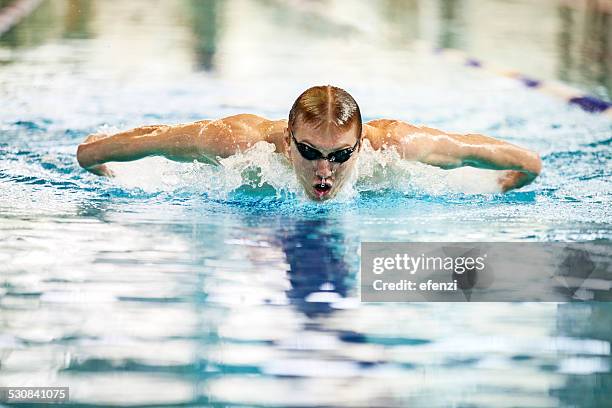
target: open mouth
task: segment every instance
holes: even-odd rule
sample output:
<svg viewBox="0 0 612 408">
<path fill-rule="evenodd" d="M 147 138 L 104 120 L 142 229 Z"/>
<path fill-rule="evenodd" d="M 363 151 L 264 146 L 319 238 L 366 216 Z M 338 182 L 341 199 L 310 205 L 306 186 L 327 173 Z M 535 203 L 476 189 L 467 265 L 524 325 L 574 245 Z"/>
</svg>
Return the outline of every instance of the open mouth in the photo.
<svg viewBox="0 0 612 408">
<path fill-rule="evenodd" d="M 319 199 L 327 194 L 328 194 L 332 187 L 331 184 L 325 183 L 318 183 L 313 186 L 314 188 L 315 194 L 316 194 Z"/>
</svg>

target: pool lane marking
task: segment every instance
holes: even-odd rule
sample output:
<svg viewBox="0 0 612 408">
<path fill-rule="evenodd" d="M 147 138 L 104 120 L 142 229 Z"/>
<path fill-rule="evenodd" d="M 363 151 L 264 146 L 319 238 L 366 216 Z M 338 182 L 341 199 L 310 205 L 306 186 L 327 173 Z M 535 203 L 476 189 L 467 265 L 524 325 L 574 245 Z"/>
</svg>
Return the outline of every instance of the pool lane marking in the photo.
<svg viewBox="0 0 612 408">
<path fill-rule="evenodd" d="M 426 41 L 415 39 L 414 43 L 419 48 L 433 50 L 435 54 L 457 60 L 467 66 L 484 70 L 494 75 L 506 77 L 520 81 L 524 86 L 566 101 L 569 105 L 575 105 L 587 112 L 603 114 L 612 118 L 612 104 L 578 89 L 557 81 L 543 81 L 518 72 L 505 69 L 472 57 L 460 50 L 448 48 L 436 48 Z M 299 12 L 307 12 L 312 13 L 329 22 L 336 24 L 340 23 L 346 26 L 347 22 L 340 22 L 337 18 L 331 17 L 320 7 L 313 7 L 312 3 L 299 2 L 298 0 L 289 1 L 288 5 Z M 367 37 L 371 34 L 362 24 L 349 24 Z M 610 11 L 610 4 L 605 2 L 596 4 L 600 10 L 606 3 L 609 7 L 604 7 L 604 11 Z"/>
<path fill-rule="evenodd" d="M 481 60 L 472 57 L 460 50 L 447 48 L 434 48 L 434 54 L 445 56 L 456 60 L 463 61 L 464 65 L 474 68 L 485 70 L 493 74 L 517 80 L 527 87 L 565 100 L 568 104 L 576 105 L 585 111 L 592 113 L 601 113 L 612 117 L 612 104 L 567 85 L 552 81 L 542 81 L 520 73 L 520 72 L 503 69 L 495 66 L 490 63 L 486 64 Z M 33 11 L 43 0 L 16 0 L 15 2 L 0 9 L 0 36 L 7 32 Z"/>
<path fill-rule="evenodd" d="M 602 113 L 612 118 L 612 104 L 596 97 L 585 93 L 578 89 L 556 81 L 544 81 L 513 71 L 497 67 L 490 63 L 485 64 L 482 60 L 471 57 L 466 53 L 457 49 L 433 47 L 429 42 L 422 40 L 414 40 L 413 43 L 419 48 L 433 50 L 435 54 L 457 60 L 470 67 L 486 70 L 492 74 L 518 80 L 525 86 L 564 100 L 569 104 L 578 106 L 583 110 L 592 113 Z M 310 13 L 331 23 L 344 25 L 348 24 L 367 37 L 371 37 L 369 30 L 365 29 L 363 24 L 353 24 L 339 20 L 325 13 L 325 9 L 321 7 L 314 7 L 312 3 L 293 0 L 285 4 L 301 13 Z"/>
<path fill-rule="evenodd" d="M 603 114 L 612 118 L 612 104 L 599 98 L 585 93 L 578 89 L 556 81 L 546 81 L 540 80 L 513 70 L 509 70 L 481 60 L 472 57 L 460 50 L 447 48 L 433 48 L 433 53 L 461 63 L 466 66 L 477 69 L 481 69 L 498 76 L 514 79 L 522 83 L 526 87 L 565 100 L 568 104 L 577 106 L 583 110 L 590 113 Z"/>
<path fill-rule="evenodd" d="M 43 0 L 17 0 L 12 3 L 4 7 L 0 8 L 0 36 L 7 32 L 35 10 L 42 1 Z"/>
</svg>

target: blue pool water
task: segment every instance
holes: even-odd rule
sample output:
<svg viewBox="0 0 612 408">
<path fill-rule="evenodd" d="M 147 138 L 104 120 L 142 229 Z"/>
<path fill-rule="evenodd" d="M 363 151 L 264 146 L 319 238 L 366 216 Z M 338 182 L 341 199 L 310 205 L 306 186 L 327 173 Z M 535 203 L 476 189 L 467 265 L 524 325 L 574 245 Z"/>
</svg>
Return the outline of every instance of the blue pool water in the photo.
<svg viewBox="0 0 612 408">
<path fill-rule="evenodd" d="M 445 61 L 392 29 L 393 17 L 368 9 L 369 3 L 356 3 L 371 16 L 362 22 L 331 7 L 327 17 L 292 3 L 244 2 L 159 2 L 147 9 L 148 2 L 44 2 L 33 16 L 0 42 L 0 385 L 69 385 L 73 404 L 84 406 L 475 406 L 605 406 L 612 394 L 612 307 L 607 303 L 364 304 L 358 299 L 359 244 L 364 241 L 588 241 L 612 239 L 611 201 L 612 123 L 608 117 L 589 114 L 552 97 L 524 88 L 520 83 Z M 263 144 L 218 166 L 174 163 L 158 158 L 114 165 L 116 179 L 101 179 L 80 169 L 75 159 L 76 146 L 90 133 L 156 123 L 177 123 L 247 112 L 274 118 L 284 118 L 294 98 L 309 85 L 331 82 L 352 92 L 367 119 L 390 117 L 453 131 L 485 133 L 536 150 L 542 155 L 545 170 L 534 184 L 504 195 L 495 192 L 495 173 L 470 169 L 443 171 L 367 151 L 359 160 L 359 179 L 342 197 L 322 205 L 305 201 L 285 165 Z"/>
</svg>

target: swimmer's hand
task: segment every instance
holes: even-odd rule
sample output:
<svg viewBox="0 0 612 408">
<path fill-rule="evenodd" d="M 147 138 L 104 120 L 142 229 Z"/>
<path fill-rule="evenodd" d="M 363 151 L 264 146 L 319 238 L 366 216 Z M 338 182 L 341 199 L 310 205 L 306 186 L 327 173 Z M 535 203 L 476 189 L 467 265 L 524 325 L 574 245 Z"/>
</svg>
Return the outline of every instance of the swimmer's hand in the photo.
<svg viewBox="0 0 612 408">
<path fill-rule="evenodd" d="M 116 175 L 105 165 L 96 165 L 98 166 L 94 166 L 87 168 L 86 169 L 86 170 L 94 174 L 100 176 L 113 177 Z"/>
<path fill-rule="evenodd" d="M 501 176 L 497 180 L 499 185 L 504 193 L 512 189 L 520 188 L 530 183 L 534 180 L 537 175 L 530 176 L 529 174 L 519 171 L 510 170 L 508 171 L 503 171 Z"/>
<path fill-rule="evenodd" d="M 88 171 L 94 174 L 99 176 L 114 177 L 115 175 L 106 165 L 102 164 L 99 165 L 85 166 L 83 162 L 83 150 L 85 149 L 85 145 L 87 145 L 98 140 L 106 138 L 110 136 L 110 135 L 98 133 L 89 135 L 79 146 L 77 150 L 77 159 L 80 165 Z"/>
</svg>

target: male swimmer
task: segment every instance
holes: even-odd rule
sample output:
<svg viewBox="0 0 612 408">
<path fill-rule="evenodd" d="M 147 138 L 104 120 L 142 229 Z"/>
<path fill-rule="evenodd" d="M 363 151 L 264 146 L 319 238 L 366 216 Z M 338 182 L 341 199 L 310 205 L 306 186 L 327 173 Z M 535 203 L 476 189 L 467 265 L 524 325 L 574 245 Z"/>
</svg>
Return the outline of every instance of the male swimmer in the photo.
<svg viewBox="0 0 612 408">
<path fill-rule="evenodd" d="M 325 200 L 335 196 L 355 170 L 356 159 L 366 139 L 374 149 L 395 149 L 402 159 L 416 161 L 445 169 L 452 169 L 464 166 L 500 170 L 499 184 L 502 191 L 519 188 L 533 181 L 541 171 L 541 161 L 537 153 L 493 138 L 477 134 L 453 134 L 426 127 L 416 126 L 397 120 L 381 119 L 363 124 L 359 107 L 351 95 L 342 89 L 328 85 L 312 87 L 302 93 L 293 104 L 288 120 L 270 120 L 251 114 L 241 114 L 216 120 L 204 120 L 187 124 L 146 126 L 111 135 L 96 134 L 88 136 L 78 147 L 77 158 L 80 165 L 94 174 L 112 176 L 105 163 L 115 161 L 130 161 L 158 154 L 174 161 L 217 163 L 219 158 L 224 158 L 248 149 L 260 140 L 274 144 L 276 152 L 285 156 L 291 164 L 300 183 L 309 197 L 315 200 Z"/>
</svg>

